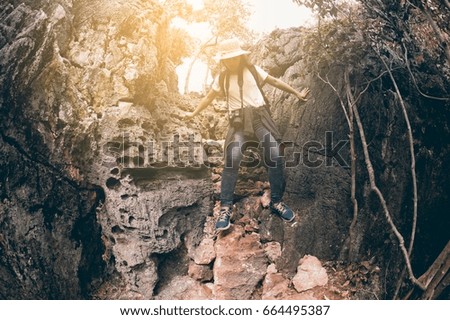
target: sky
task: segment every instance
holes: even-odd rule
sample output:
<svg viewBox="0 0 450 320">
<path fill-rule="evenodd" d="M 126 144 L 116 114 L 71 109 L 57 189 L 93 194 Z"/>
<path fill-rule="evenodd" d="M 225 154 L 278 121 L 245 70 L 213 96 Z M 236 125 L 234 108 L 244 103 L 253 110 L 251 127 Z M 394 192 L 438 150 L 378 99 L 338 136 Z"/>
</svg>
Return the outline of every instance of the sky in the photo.
<svg viewBox="0 0 450 320">
<path fill-rule="evenodd" d="M 248 27 L 261 34 L 267 34 L 278 28 L 282 29 L 292 27 L 313 25 L 314 21 L 313 15 L 309 9 L 300 6 L 296 4 L 291 0 L 241 0 L 248 4 L 253 14 L 249 20 Z M 207 69 L 205 65 L 199 62 L 194 65 L 191 77 L 189 90 L 199 92 L 201 91 Z M 175 21 L 175 26 L 185 28 L 193 36 L 204 40 L 209 38 L 210 35 L 206 24 L 200 25 L 201 24 L 187 26 L 183 21 Z M 186 74 L 191 59 L 185 59 L 184 63 L 176 69 L 179 79 L 179 87 L 180 93 L 183 93 Z M 196 9 L 201 8 L 204 0 L 186 0 Z"/>
<path fill-rule="evenodd" d="M 258 32 L 269 33 L 277 28 L 285 28 L 308 25 L 313 23 L 313 17 L 310 10 L 304 7 L 300 7 L 291 0 L 247 0 L 246 2 L 250 4 L 254 12 L 249 22 L 249 26 Z"/>
</svg>

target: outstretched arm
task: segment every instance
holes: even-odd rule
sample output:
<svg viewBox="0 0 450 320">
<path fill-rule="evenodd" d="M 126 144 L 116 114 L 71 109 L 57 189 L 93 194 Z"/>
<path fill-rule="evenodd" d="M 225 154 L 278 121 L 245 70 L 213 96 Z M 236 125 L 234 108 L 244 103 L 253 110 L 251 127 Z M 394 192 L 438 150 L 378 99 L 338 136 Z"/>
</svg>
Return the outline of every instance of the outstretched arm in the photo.
<svg viewBox="0 0 450 320">
<path fill-rule="evenodd" d="M 286 83 L 279 79 L 269 75 L 266 79 L 265 82 L 275 87 L 284 91 L 295 95 L 302 101 L 307 101 L 307 97 L 310 92 L 310 88 L 305 88 L 300 91 L 300 92 L 296 90 Z"/>
<path fill-rule="evenodd" d="M 185 117 L 187 119 L 191 118 L 197 115 L 202 111 L 209 106 L 211 102 L 215 99 L 218 94 L 219 93 L 211 89 L 207 94 L 200 102 L 194 111 L 191 113 L 186 114 Z"/>
</svg>

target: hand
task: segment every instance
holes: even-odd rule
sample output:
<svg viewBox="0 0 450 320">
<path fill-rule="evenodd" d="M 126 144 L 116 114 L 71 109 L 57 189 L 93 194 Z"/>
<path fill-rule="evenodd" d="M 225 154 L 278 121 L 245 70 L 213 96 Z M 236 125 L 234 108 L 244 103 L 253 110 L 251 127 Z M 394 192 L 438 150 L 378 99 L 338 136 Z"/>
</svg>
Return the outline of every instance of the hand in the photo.
<svg viewBox="0 0 450 320">
<path fill-rule="evenodd" d="M 297 95 L 298 99 L 305 102 L 309 100 L 306 98 L 310 92 L 310 89 L 309 88 L 305 88 L 300 91 L 302 92 L 298 92 Z"/>
</svg>

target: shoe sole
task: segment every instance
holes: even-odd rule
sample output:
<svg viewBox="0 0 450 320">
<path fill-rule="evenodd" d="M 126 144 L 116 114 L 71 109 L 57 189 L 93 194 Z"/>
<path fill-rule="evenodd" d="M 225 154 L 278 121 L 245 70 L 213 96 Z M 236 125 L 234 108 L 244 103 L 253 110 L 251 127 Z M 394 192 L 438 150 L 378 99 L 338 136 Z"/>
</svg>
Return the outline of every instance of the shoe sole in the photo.
<svg viewBox="0 0 450 320">
<path fill-rule="evenodd" d="M 291 219 L 288 219 L 290 220 L 284 218 L 276 212 L 271 211 L 273 215 L 277 216 L 278 217 L 282 220 L 286 222 L 291 222 L 296 219 L 295 218 L 296 216 L 295 217 L 295 213 Z"/>
<path fill-rule="evenodd" d="M 231 223 L 229 223 L 226 227 L 220 228 L 216 228 L 216 231 L 223 231 L 229 229 L 231 225 Z"/>
<path fill-rule="evenodd" d="M 218 232 L 227 230 L 231 227 L 229 225 L 228 227 L 222 228 L 216 228 L 216 232 L 217 230 Z"/>
</svg>

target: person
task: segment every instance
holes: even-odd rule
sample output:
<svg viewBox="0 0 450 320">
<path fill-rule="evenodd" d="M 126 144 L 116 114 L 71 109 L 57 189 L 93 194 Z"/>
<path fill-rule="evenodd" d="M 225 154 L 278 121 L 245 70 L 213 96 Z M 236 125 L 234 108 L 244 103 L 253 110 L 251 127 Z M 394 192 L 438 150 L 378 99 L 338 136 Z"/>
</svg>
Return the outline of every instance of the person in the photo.
<svg viewBox="0 0 450 320">
<path fill-rule="evenodd" d="M 234 190 L 236 185 L 240 163 L 243 157 L 244 146 L 251 134 L 258 139 L 259 143 L 263 150 L 263 156 L 268 172 L 271 191 L 271 197 L 270 208 L 272 213 L 277 215 L 286 221 L 291 222 L 296 218 L 294 212 L 282 201 L 285 185 L 282 157 L 280 151 L 281 136 L 267 109 L 267 101 L 261 88 L 266 83 L 296 96 L 300 101 L 307 101 L 307 97 L 310 92 L 308 88 L 298 91 L 279 79 L 273 77 L 259 67 L 250 64 L 247 57 L 250 52 L 242 49 L 238 39 L 233 38 L 220 42 L 218 53 L 216 57 L 224 67 L 224 71 L 214 79 L 212 87 L 205 97 L 201 100 L 195 110 L 185 115 L 185 120 L 194 117 L 210 105 L 213 100 L 221 93 L 225 95 L 228 107 L 230 126 L 225 143 L 225 164 L 222 175 L 220 202 L 221 207 L 219 217 L 216 223 L 216 230 L 227 230 L 230 226 L 230 219 L 232 211 Z"/>
</svg>

